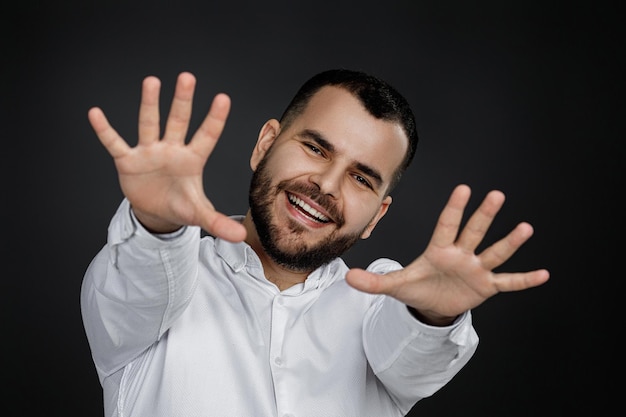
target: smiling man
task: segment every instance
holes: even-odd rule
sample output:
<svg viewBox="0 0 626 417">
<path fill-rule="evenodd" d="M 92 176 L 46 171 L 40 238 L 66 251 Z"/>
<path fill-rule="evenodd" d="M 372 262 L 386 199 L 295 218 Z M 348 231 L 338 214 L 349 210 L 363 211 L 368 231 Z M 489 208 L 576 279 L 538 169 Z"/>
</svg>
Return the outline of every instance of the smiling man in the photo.
<svg viewBox="0 0 626 417">
<path fill-rule="evenodd" d="M 245 216 L 227 216 L 216 211 L 202 189 L 203 168 L 221 133 L 230 108 L 229 96 L 218 94 L 198 131 L 186 142 L 196 79 L 191 73 L 180 73 L 164 135 L 159 130 L 159 79 L 150 76 L 144 80 L 140 110 L 138 145 L 132 148 L 112 128 L 99 107 L 89 110 L 89 119 L 99 139 L 113 157 L 125 197 L 110 224 L 107 245 L 95 256 L 85 275 L 81 295 L 84 324 L 103 391 L 105 416 L 254 416 L 377 417 L 406 415 L 416 402 L 440 389 L 469 361 L 479 340 L 472 326 L 470 310 L 501 291 L 521 290 L 542 284 L 550 277 L 546 269 L 519 273 L 494 273 L 534 232 L 526 222 L 480 253 L 474 253 L 505 199 L 501 191 L 490 192 L 462 230 L 460 223 L 471 192 L 465 184 L 457 186 L 443 210 L 426 251 L 406 267 L 386 258 L 373 261 L 366 270 L 349 268 L 340 256 L 360 239 L 367 238 L 392 205 L 391 192 L 415 154 L 417 139 L 414 118 L 407 101 L 386 82 L 358 71 L 328 70 L 314 76 L 301 87 L 281 118 L 263 124 L 249 162 L 253 172 L 249 194 L 249 209 Z M 211 234 L 201 238 L 200 228 Z"/>
</svg>

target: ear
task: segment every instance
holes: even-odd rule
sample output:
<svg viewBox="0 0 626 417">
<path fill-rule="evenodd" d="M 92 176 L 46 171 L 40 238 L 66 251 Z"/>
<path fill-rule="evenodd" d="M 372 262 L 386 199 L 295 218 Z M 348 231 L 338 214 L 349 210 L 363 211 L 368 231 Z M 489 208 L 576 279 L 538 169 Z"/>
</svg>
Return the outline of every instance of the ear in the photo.
<svg viewBox="0 0 626 417">
<path fill-rule="evenodd" d="M 270 119 L 262 126 L 255 146 L 250 159 L 250 165 L 253 171 L 255 171 L 259 163 L 263 158 L 274 141 L 277 138 L 280 131 L 280 124 L 278 120 L 274 119 Z"/>
<path fill-rule="evenodd" d="M 382 202 L 379 208 L 377 213 L 368 225 L 361 235 L 361 239 L 367 239 L 371 234 L 377 224 L 387 212 L 389 207 L 392 202 L 392 197 L 388 195 Z"/>
</svg>

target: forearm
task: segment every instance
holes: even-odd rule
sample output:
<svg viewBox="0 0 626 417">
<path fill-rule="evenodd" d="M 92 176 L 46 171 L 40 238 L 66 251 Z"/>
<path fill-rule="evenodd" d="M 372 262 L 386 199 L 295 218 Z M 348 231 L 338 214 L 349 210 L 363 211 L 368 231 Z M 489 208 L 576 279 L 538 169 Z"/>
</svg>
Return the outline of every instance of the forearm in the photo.
<svg viewBox="0 0 626 417">
<path fill-rule="evenodd" d="M 130 215 L 128 202 L 124 200 L 110 224 L 107 244 L 94 259 L 85 274 L 81 296 L 81 305 L 86 332 L 99 373 L 105 374 L 112 371 L 159 339 L 187 305 L 195 285 L 198 256 L 199 230 L 189 229 L 173 240 L 165 241 L 152 235 L 136 223 Z"/>
<path fill-rule="evenodd" d="M 469 360 L 475 351 L 478 343 L 478 338 L 471 324 L 471 313 L 467 312 L 459 317 L 452 325 L 443 327 L 430 326 L 420 322 L 413 317 L 404 304 L 390 297 L 384 297 L 369 316 L 364 329 L 364 343 L 366 354 L 374 372 L 394 398 L 400 408 L 407 412 L 418 401 L 433 394 L 451 380 Z"/>
</svg>

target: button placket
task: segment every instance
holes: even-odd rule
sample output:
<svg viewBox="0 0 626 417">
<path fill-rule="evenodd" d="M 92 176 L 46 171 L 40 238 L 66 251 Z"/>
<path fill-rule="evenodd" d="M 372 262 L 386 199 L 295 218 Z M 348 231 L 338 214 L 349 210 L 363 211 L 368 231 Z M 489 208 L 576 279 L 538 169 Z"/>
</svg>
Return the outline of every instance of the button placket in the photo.
<svg viewBox="0 0 626 417">
<path fill-rule="evenodd" d="M 285 326 L 287 318 L 285 309 L 284 308 L 284 300 L 281 295 L 277 295 L 274 299 L 272 307 L 271 332 L 270 347 L 270 359 L 275 365 L 280 366 L 284 361 L 282 357 L 283 352 L 282 349 L 284 340 Z"/>
<path fill-rule="evenodd" d="M 274 387 L 276 403 L 280 416 L 289 402 L 289 390 L 284 375 L 281 371 L 285 364 L 286 359 L 284 356 L 283 347 L 287 321 L 288 317 L 284 298 L 281 294 L 275 296 L 272 305 L 271 332 L 269 358 Z"/>
</svg>

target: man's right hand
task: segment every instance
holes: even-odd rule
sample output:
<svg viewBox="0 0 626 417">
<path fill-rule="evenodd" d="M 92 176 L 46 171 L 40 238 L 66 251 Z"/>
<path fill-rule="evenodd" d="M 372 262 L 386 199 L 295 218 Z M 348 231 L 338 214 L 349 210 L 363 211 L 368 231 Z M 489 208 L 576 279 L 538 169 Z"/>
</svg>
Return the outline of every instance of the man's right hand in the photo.
<svg viewBox="0 0 626 417">
<path fill-rule="evenodd" d="M 184 225 L 198 225 L 212 235 L 234 242 L 242 241 L 247 233 L 241 224 L 216 210 L 205 194 L 202 181 L 204 167 L 222 132 L 230 109 L 230 98 L 224 94 L 217 94 L 206 117 L 187 145 L 185 141 L 190 121 L 196 78 L 190 73 L 184 72 L 179 75 L 163 137 L 160 138 L 159 96 L 161 84 L 158 78 L 151 76 L 144 78 L 139 116 L 138 143 L 132 148 L 112 127 L 99 107 L 89 109 L 88 117 L 92 127 L 100 140 L 114 160 L 122 190 L 138 219 L 150 232 L 163 233 L 174 231 Z"/>
</svg>

